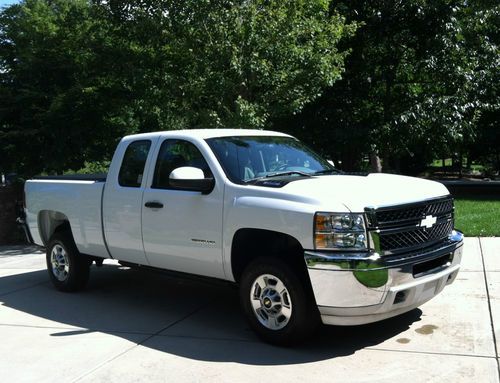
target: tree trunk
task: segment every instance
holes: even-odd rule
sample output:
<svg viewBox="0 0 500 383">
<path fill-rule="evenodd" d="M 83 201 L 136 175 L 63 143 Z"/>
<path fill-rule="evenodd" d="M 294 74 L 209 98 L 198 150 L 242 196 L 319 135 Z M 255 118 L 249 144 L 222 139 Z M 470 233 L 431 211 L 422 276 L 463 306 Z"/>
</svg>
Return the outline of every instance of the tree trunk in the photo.
<svg viewBox="0 0 500 383">
<path fill-rule="evenodd" d="M 380 158 L 377 152 L 373 150 L 371 151 L 370 152 L 370 163 L 372 172 L 379 173 L 383 172 L 382 171 L 382 163 Z"/>
<path fill-rule="evenodd" d="M 461 179 L 463 176 L 463 170 L 462 172 L 463 164 L 463 155 L 461 150 L 458 155 L 458 162 L 459 178 Z"/>
</svg>

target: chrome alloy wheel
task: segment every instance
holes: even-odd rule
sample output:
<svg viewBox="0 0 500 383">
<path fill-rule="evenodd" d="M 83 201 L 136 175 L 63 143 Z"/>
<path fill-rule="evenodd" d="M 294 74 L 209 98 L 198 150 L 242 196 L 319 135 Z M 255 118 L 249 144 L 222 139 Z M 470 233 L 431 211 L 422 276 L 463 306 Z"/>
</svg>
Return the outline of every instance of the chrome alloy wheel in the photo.
<svg viewBox="0 0 500 383">
<path fill-rule="evenodd" d="M 69 260 L 68 255 L 65 249 L 61 245 L 57 244 L 52 248 L 50 260 L 51 260 L 52 271 L 53 275 L 61 282 L 65 281 L 68 277 L 69 269 Z"/>
<path fill-rule="evenodd" d="M 288 290 L 282 281 L 274 275 L 264 274 L 254 280 L 250 293 L 250 298 L 253 310 L 257 318 L 262 325 L 271 330 L 279 330 L 285 327 L 288 323 L 292 314 L 292 302 Z"/>
</svg>

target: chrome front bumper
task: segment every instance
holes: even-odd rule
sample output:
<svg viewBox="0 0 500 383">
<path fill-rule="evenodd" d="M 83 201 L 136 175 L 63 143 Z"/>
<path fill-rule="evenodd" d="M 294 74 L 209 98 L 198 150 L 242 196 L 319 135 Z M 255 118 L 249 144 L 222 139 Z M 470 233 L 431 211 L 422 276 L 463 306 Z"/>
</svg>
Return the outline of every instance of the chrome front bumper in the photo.
<svg viewBox="0 0 500 383">
<path fill-rule="evenodd" d="M 454 230 L 447 241 L 433 247 L 396 256 L 382 257 L 376 252 L 358 254 L 314 251 L 305 251 L 304 254 L 314 294 L 323 323 L 334 325 L 356 325 L 374 322 L 398 315 L 411 310 L 423 304 L 441 292 L 446 285 L 452 283 L 459 271 L 462 254 L 463 234 Z"/>
</svg>

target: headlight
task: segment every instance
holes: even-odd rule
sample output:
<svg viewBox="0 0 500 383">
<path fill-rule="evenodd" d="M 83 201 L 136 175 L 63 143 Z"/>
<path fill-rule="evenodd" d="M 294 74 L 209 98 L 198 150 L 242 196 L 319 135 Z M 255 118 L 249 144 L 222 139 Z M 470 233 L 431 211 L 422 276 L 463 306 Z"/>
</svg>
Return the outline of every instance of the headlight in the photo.
<svg viewBox="0 0 500 383">
<path fill-rule="evenodd" d="M 367 239 L 364 218 L 363 214 L 343 213 L 316 213 L 314 225 L 314 240 L 316 249 L 332 249 L 355 250 L 363 250 L 367 249 Z"/>
</svg>

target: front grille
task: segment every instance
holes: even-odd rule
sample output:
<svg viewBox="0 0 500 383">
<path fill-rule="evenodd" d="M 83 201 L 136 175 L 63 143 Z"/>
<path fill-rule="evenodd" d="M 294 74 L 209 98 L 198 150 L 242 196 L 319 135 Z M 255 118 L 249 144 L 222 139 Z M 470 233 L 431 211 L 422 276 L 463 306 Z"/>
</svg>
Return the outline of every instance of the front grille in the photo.
<svg viewBox="0 0 500 383">
<path fill-rule="evenodd" d="M 446 239 L 453 229 L 453 223 L 451 219 L 450 221 L 437 222 L 431 229 L 421 228 L 421 227 L 407 231 L 390 234 L 380 234 L 380 245 L 382 250 L 390 250 L 392 251 L 397 249 L 410 248 L 420 245 L 430 244 L 445 237 Z"/>
<path fill-rule="evenodd" d="M 374 209 L 368 214 L 369 226 L 372 227 L 381 227 L 398 226 L 405 222 L 412 221 L 416 223 L 426 216 L 431 215 L 439 217 L 441 215 L 451 214 L 453 211 L 453 201 L 451 198 L 447 198 L 414 204 L 397 206 L 385 207 L 387 208 Z"/>
<path fill-rule="evenodd" d="M 396 206 L 377 208 L 369 208 L 365 209 L 368 221 L 368 228 L 372 233 L 371 237 L 376 239 L 377 244 L 376 249 L 385 253 L 394 253 L 407 251 L 411 249 L 425 247 L 446 239 L 451 233 L 453 229 L 453 201 L 451 197 L 438 199 L 411 204 Z M 426 217 L 437 221 L 430 227 L 425 227 L 425 221 Z"/>
</svg>

